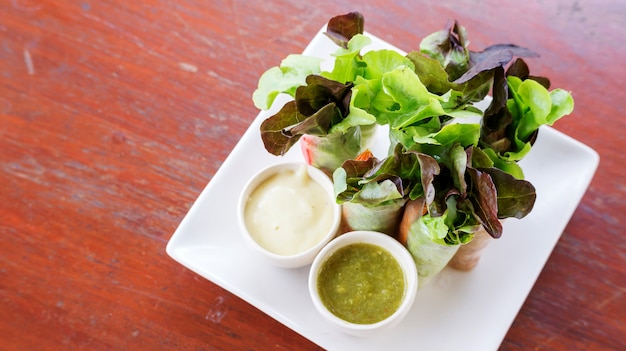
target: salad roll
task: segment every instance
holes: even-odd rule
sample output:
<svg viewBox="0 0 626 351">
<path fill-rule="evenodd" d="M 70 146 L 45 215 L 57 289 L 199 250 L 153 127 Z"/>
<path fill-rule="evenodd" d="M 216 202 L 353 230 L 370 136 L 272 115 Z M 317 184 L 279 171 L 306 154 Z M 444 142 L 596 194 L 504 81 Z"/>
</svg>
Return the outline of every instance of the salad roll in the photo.
<svg viewBox="0 0 626 351">
<path fill-rule="evenodd" d="M 537 138 L 542 125 L 551 125 L 559 119 L 573 111 L 574 103 L 571 94 L 561 89 L 548 90 L 551 82 L 546 78 L 530 76 L 527 64 L 521 59 L 517 59 L 506 71 L 501 67 L 496 70 L 494 80 L 493 99 L 481 122 L 480 149 L 491 165 L 517 179 L 524 179 L 524 173 L 518 163 L 528 154 Z M 472 270 L 478 263 L 482 253 L 492 238 L 486 231 L 479 231 L 471 242 L 461 247 L 450 263 L 450 267 L 465 271 Z M 532 210 L 532 206 L 519 213 L 506 213 L 504 204 L 498 204 L 498 217 L 502 219 L 510 217 L 522 218 Z M 525 189 L 529 189 L 528 185 L 524 184 Z M 504 192 L 505 188 L 498 191 Z M 498 197 L 504 197 L 503 193 Z"/>
<path fill-rule="evenodd" d="M 406 199 L 405 194 L 407 186 L 397 174 L 396 169 L 397 164 L 392 157 L 379 162 L 368 150 L 353 160 L 346 161 L 333 172 L 333 179 L 337 201 L 342 205 L 344 231 L 357 230 L 367 230 L 381 232 L 397 238 L 398 229 Z"/>
</svg>

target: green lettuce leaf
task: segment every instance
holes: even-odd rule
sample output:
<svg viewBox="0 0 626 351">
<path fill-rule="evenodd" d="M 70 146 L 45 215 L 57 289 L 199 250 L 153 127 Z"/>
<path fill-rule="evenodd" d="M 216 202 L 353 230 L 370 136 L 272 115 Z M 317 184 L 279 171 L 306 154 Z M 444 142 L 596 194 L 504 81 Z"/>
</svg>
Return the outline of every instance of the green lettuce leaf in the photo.
<svg viewBox="0 0 626 351">
<path fill-rule="evenodd" d="M 509 160 L 502 157 L 493 149 L 488 148 L 486 149 L 481 149 L 483 154 L 484 155 L 490 158 L 491 163 L 494 167 L 503 171 L 513 176 L 518 179 L 523 179 L 525 178 L 523 170 L 515 160 Z"/>
<path fill-rule="evenodd" d="M 415 131 L 411 132 L 412 136 L 412 142 L 404 139 L 404 145 L 422 144 L 449 145 L 456 142 L 465 147 L 472 145 L 477 145 L 480 137 L 480 125 L 467 123 L 468 124 L 455 124 L 447 124 L 440 128 L 433 127 L 433 131 L 429 133 L 423 126 L 411 128 L 422 128 L 422 131 Z M 404 128 L 405 132 L 412 129 Z"/>
<path fill-rule="evenodd" d="M 467 39 L 467 34 L 465 28 L 459 25 L 457 21 L 448 24 L 445 29 L 434 32 L 422 39 L 419 46 L 421 52 L 440 62 L 442 66 L 451 78 L 452 82 L 468 70 L 470 58 L 469 51 L 466 46 L 470 43 Z"/>
<path fill-rule="evenodd" d="M 351 160 L 347 161 L 333 172 L 333 180 L 337 202 L 340 203 L 348 202 L 357 203 L 368 207 L 383 206 L 394 200 L 400 200 L 404 198 L 404 190 L 403 185 L 399 177 L 389 174 L 385 174 L 383 169 L 379 173 L 372 174 L 371 170 L 379 162 L 375 159 L 371 158 L 370 160 L 364 161 Z"/>
<path fill-rule="evenodd" d="M 286 57 L 278 67 L 273 67 L 264 72 L 261 76 L 258 83 L 258 87 L 253 93 L 253 101 L 256 107 L 262 110 L 266 110 L 270 108 L 278 94 L 285 93 L 293 97 L 298 87 L 306 84 L 306 77 L 312 74 L 319 74 L 321 70 L 320 65 L 322 60 L 318 58 L 295 54 L 291 54 Z"/>
<path fill-rule="evenodd" d="M 421 121 L 430 117 L 444 115 L 446 113 L 441 104 L 443 98 L 435 94 L 430 93 L 427 89 L 420 81 L 413 69 L 407 66 L 403 66 L 383 74 L 381 81 L 381 88 L 372 102 L 373 107 L 376 111 L 377 120 L 379 124 L 389 124 L 392 129 L 399 129 Z"/>
<path fill-rule="evenodd" d="M 448 234 L 449 229 L 445 222 L 445 217 L 433 217 L 427 214 L 422 216 L 419 222 L 417 230 L 421 232 L 426 236 L 430 238 L 430 240 L 438 244 L 445 244 L 445 239 Z"/>
<path fill-rule="evenodd" d="M 498 68 L 494 75 L 493 98 L 482 120 L 480 145 L 493 160 L 497 167 L 510 173 L 521 179 L 522 175 L 521 169 L 516 169 L 514 163 L 524 158 L 530 151 L 537 137 L 541 125 L 553 125 L 557 120 L 573 111 L 574 101 L 570 93 L 560 89 L 548 90 L 549 81 L 540 77 L 529 76 L 527 67 L 523 60 L 518 59 L 509 70 L 505 73 L 503 68 Z M 522 74 L 521 78 L 511 74 Z"/>
<path fill-rule="evenodd" d="M 570 114 L 574 108 L 574 102 L 570 93 L 561 89 L 556 89 L 549 91 L 539 83 L 532 79 L 521 80 L 520 78 L 510 75 L 507 79 L 514 104 L 512 102 L 507 106 L 512 113 L 514 120 L 518 120 L 518 129 L 516 135 L 517 139 L 516 142 L 519 148 L 523 148 L 522 144 L 527 140 L 543 125 L 552 125 L 559 119 L 565 115 Z"/>
<path fill-rule="evenodd" d="M 445 70 L 440 61 L 421 52 L 417 51 L 412 51 L 407 54 L 407 58 L 412 62 L 415 68 L 415 71 L 422 83 L 427 87 L 428 91 L 438 95 L 443 95 L 453 88 L 457 88 L 457 85 L 449 80 L 449 75 Z"/>
<path fill-rule="evenodd" d="M 363 57 L 363 62 L 365 65 L 363 74 L 363 78 L 368 79 L 382 79 L 384 74 L 399 69 L 407 67 L 414 71 L 414 65 L 411 60 L 395 51 L 382 49 L 368 52 Z"/>
<path fill-rule="evenodd" d="M 365 64 L 360 53 L 363 48 L 371 43 L 371 39 L 368 37 L 361 34 L 357 34 L 349 40 L 345 48 L 341 47 L 333 54 L 335 58 L 333 70 L 329 72 L 327 71 L 321 72 L 321 75 L 329 79 L 343 83 L 352 82 L 358 77 L 363 76 L 363 73 Z"/>
</svg>

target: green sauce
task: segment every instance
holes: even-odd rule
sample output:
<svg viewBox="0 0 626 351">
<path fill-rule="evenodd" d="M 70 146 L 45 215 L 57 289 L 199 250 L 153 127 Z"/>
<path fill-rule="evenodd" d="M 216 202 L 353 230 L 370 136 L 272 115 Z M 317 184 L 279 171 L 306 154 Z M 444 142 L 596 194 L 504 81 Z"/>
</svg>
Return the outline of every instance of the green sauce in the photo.
<svg viewBox="0 0 626 351">
<path fill-rule="evenodd" d="M 322 264 L 318 278 L 318 291 L 324 305 L 336 316 L 348 322 L 359 324 L 371 324 L 381 321 L 394 313 L 399 306 L 404 296 L 405 284 L 404 275 L 398 262 L 388 251 L 376 245 L 363 243 L 357 243 L 340 248 Z"/>
</svg>

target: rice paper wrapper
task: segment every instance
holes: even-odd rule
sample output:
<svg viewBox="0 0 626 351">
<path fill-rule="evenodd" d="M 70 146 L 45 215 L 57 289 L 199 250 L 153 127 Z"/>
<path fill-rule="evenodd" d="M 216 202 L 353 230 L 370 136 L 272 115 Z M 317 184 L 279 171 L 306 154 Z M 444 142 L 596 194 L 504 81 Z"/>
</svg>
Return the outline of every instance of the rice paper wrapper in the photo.
<svg viewBox="0 0 626 351">
<path fill-rule="evenodd" d="M 415 262 L 419 278 L 419 286 L 422 287 L 428 283 L 431 279 L 444 269 L 451 259 L 459 249 L 460 245 L 451 245 L 441 244 L 433 240 L 433 236 L 422 222 L 422 217 L 425 212 L 425 198 L 421 198 L 407 202 L 406 206 L 400 226 L 400 241 L 405 245 L 412 256 Z"/>
<path fill-rule="evenodd" d="M 415 262 L 419 278 L 419 286 L 421 287 L 425 285 L 442 270 L 443 270 L 455 254 L 459 249 L 460 245 L 443 245 L 432 241 L 430 237 L 422 231 L 417 229 L 420 224 L 416 222 L 411 227 L 407 240 L 407 247 Z"/>
<path fill-rule="evenodd" d="M 393 237 L 397 237 L 399 224 L 402 218 L 402 210 L 406 200 L 402 199 L 398 199 L 387 204 L 369 207 L 358 203 L 353 203 L 349 202 L 343 203 L 342 207 L 344 226 L 344 231 L 357 230 L 366 230 L 375 231 L 387 234 Z"/>
<path fill-rule="evenodd" d="M 462 245 L 447 265 L 454 269 L 464 271 L 472 271 L 477 265 L 485 249 L 493 239 L 482 226 L 474 235 L 474 238 L 469 243 Z"/>
<path fill-rule="evenodd" d="M 303 135 L 300 140 L 302 152 L 306 163 L 316 167 L 331 175 L 333 171 L 342 165 L 344 161 L 356 158 L 362 151 L 370 146 L 374 137 L 376 125 L 370 126 L 360 126 L 350 127 L 345 133 L 337 132 L 322 136 L 308 135 Z"/>
</svg>

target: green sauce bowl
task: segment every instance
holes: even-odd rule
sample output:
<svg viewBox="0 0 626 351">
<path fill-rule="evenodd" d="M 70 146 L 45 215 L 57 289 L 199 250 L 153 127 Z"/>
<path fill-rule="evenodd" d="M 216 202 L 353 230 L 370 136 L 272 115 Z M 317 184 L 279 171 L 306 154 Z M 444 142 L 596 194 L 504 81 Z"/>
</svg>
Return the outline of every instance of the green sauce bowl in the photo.
<svg viewBox="0 0 626 351">
<path fill-rule="evenodd" d="M 376 331 L 391 328 L 399 323 L 407 314 L 413 305 L 418 285 L 418 277 L 414 261 L 407 249 L 393 238 L 385 234 L 372 231 L 353 231 L 339 236 L 326 245 L 316 257 L 311 266 L 308 282 L 310 294 L 314 305 L 324 319 L 344 333 L 361 336 L 370 334 Z"/>
</svg>

